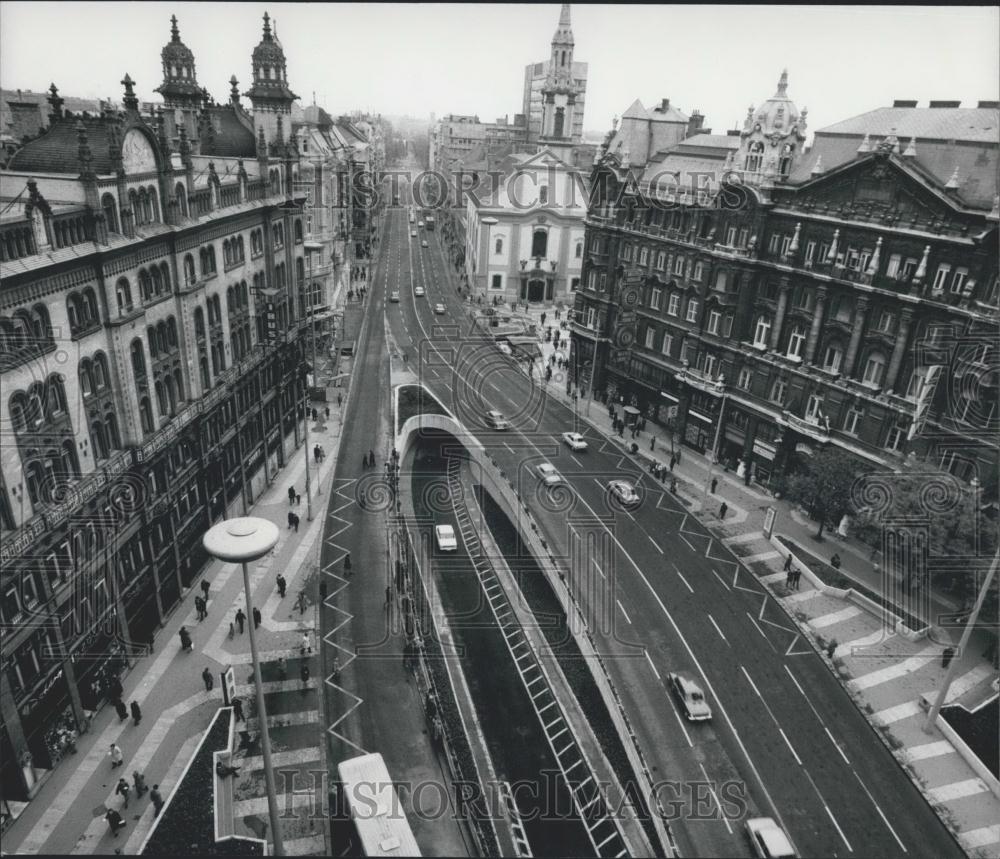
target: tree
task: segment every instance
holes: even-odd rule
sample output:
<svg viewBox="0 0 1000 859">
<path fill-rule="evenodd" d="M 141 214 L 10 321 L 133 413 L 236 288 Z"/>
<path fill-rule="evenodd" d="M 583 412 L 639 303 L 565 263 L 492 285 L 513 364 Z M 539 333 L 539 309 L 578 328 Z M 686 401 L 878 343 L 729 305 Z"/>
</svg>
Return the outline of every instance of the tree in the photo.
<svg viewBox="0 0 1000 859">
<path fill-rule="evenodd" d="M 822 538 L 824 526 L 835 524 L 849 508 L 851 488 L 855 480 L 857 460 L 840 449 L 828 448 L 815 454 L 809 461 L 804 470 L 788 477 L 786 491 L 789 498 L 803 505 L 814 519 L 818 520 L 819 526 L 816 537 Z"/>
</svg>

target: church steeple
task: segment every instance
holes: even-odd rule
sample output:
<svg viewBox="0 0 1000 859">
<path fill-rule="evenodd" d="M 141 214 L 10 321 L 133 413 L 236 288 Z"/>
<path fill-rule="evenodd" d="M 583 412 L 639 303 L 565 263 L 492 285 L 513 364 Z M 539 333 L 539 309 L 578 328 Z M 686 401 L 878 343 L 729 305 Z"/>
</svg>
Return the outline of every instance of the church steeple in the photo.
<svg viewBox="0 0 1000 859">
<path fill-rule="evenodd" d="M 572 31 L 570 15 L 570 4 L 562 4 L 559 22 L 551 43 L 550 70 L 560 77 L 571 77 L 571 73 L 573 58 L 574 39 Z"/>
<path fill-rule="evenodd" d="M 565 146 L 580 142 L 582 134 L 583 101 L 586 72 L 586 64 L 574 63 L 574 49 L 575 43 L 571 23 L 570 4 L 563 4 L 558 24 L 551 43 L 551 51 L 545 80 L 541 90 L 542 100 L 542 115 L 538 143 L 549 146 Z M 580 83 L 581 78 L 584 82 L 582 87 Z"/>
<path fill-rule="evenodd" d="M 255 128 L 264 130 L 268 142 L 287 143 L 291 133 L 291 105 L 298 97 L 289 87 L 287 80 L 286 58 L 280 43 L 272 32 L 270 16 L 265 12 L 262 38 L 252 53 L 253 84 L 246 94 L 252 102 Z M 279 127 L 276 119 L 279 114 L 288 119 Z M 280 132 L 281 140 L 276 138 Z"/>
</svg>

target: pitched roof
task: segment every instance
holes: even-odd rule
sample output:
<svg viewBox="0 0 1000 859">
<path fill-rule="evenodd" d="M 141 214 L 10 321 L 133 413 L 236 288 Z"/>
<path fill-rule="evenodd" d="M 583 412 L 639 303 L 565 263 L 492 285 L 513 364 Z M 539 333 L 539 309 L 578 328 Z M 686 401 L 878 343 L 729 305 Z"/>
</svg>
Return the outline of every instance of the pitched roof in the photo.
<svg viewBox="0 0 1000 859">
<path fill-rule="evenodd" d="M 224 157 L 253 158 L 256 154 L 256 143 L 251 122 L 244 121 L 232 104 L 209 107 L 213 121 L 214 133 L 214 142 L 211 154 Z"/>
<path fill-rule="evenodd" d="M 722 150 L 722 157 L 725 157 L 725 153 L 730 150 L 735 150 L 739 148 L 740 140 L 738 136 L 711 134 L 697 134 L 683 140 L 671 151 L 704 149 L 709 151 Z"/>
<path fill-rule="evenodd" d="M 637 98 L 627 110 L 622 115 L 622 119 L 631 118 L 636 119 L 649 119 L 650 115 L 639 99 Z"/>
<path fill-rule="evenodd" d="M 48 173 L 66 173 L 79 174 L 81 170 L 78 154 L 79 146 L 76 128 L 77 121 L 82 121 L 86 130 L 93 171 L 100 176 L 114 172 L 110 152 L 110 132 L 109 121 L 102 117 L 85 117 L 73 115 L 57 122 L 39 136 L 25 144 L 10 157 L 6 169 L 13 171 Z"/>
<path fill-rule="evenodd" d="M 834 134 L 886 136 L 893 132 L 900 138 L 933 139 L 991 143 L 997 144 L 1000 139 L 1000 108 L 919 108 L 885 107 L 876 109 L 819 130 L 817 134 Z"/>
</svg>

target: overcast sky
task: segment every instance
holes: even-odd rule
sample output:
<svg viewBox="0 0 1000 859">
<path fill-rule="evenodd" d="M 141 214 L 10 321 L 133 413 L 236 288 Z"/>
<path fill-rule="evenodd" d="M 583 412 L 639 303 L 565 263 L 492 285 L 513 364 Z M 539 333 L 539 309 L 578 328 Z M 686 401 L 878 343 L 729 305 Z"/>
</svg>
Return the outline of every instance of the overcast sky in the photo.
<svg viewBox="0 0 1000 859">
<path fill-rule="evenodd" d="M 263 11 L 270 12 L 287 56 L 289 83 L 305 105 L 313 99 L 335 114 L 359 108 L 391 114 L 470 113 L 486 121 L 520 112 L 524 65 L 546 59 L 559 15 L 559 5 L 455 4 L 186 3 L 0 2 L 0 79 L 4 88 L 44 90 L 53 80 L 64 94 L 122 99 L 121 79 L 128 71 L 142 100 L 159 100 L 153 89 L 162 81 L 160 50 L 169 39 L 170 15 L 177 14 L 182 38 L 195 55 L 198 80 L 218 102 L 227 100 L 230 75 L 236 74 L 243 92 L 250 86 L 250 51 L 260 41 Z M 686 113 L 698 108 L 716 133 L 741 123 L 747 108 L 773 96 L 782 67 L 789 68 L 788 93 L 800 109 L 808 106 L 810 131 L 899 99 L 960 99 L 966 107 L 984 99 L 997 100 L 1000 71 L 1000 12 L 990 7 L 629 6 L 576 4 L 572 10 L 576 60 L 590 63 L 584 128 L 601 132 L 638 97 L 648 108 L 665 97 Z"/>
</svg>

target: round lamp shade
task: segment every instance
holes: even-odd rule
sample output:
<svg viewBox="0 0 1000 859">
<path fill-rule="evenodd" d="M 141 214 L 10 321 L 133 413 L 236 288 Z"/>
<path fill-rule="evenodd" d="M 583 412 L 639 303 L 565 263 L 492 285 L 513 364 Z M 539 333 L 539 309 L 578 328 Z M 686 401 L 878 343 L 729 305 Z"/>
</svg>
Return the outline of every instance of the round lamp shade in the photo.
<svg viewBox="0 0 1000 859">
<path fill-rule="evenodd" d="M 278 542 L 279 534 L 278 527 L 269 520 L 257 517 L 241 517 L 222 521 L 210 529 L 203 537 L 203 545 L 207 552 L 214 557 L 227 562 L 249 562 L 260 558 L 267 554 Z"/>
</svg>

